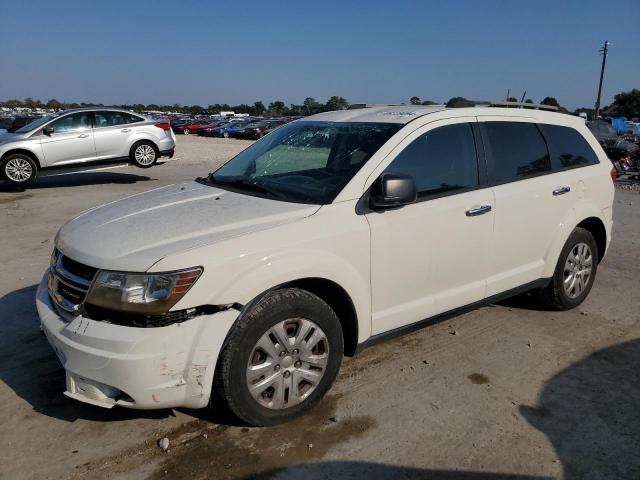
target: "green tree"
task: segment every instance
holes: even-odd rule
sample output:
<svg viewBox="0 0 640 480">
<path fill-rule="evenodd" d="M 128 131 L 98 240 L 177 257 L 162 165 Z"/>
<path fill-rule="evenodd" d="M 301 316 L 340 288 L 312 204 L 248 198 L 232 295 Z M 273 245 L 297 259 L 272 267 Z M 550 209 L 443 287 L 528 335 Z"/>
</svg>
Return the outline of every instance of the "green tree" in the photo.
<svg viewBox="0 0 640 480">
<path fill-rule="evenodd" d="M 541 102 L 542 105 L 545 105 L 557 107 L 559 108 L 561 106 L 555 97 L 545 97 Z"/>
<path fill-rule="evenodd" d="M 630 118 L 640 116 L 640 90 L 634 88 L 631 91 L 618 93 L 614 97 L 614 101 L 612 105 L 619 114 Z"/>
<path fill-rule="evenodd" d="M 62 103 L 55 99 L 51 99 L 44 105 L 49 109 L 53 109 L 57 110 L 58 109 L 63 108 L 63 107 Z"/>
<path fill-rule="evenodd" d="M 266 110 L 266 108 L 263 103 L 262 101 L 255 101 L 253 105 L 252 112 L 250 112 L 254 115 L 259 116 L 263 115 Z"/>
<path fill-rule="evenodd" d="M 410 98 L 410 104 L 413 105 L 420 105 L 421 103 L 420 97 L 414 96 Z"/>
<path fill-rule="evenodd" d="M 319 112 L 321 110 L 322 106 L 320 103 L 315 100 L 315 98 L 311 97 L 306 97 L 303 103 L 304 111 L 305 115 L 312 115 Z"/>
<path fill-rule="evenodd" d="M 272 116 L 282 116 L 284 111 L 286 107 L 284 102 L 282 101 L 275 101 L 270 103 L 268 109 L 268 113 Z"/>
<path fill-rule="evenodd" d="M 509 102 L 518 102 L 518 99 L 514 97 L 508 97 L 507 100 Z"/>
<path fill-rule="evenodd" d="M 424 100 L 426 101 L 422 101 L 421 105 L 437 105 L 440 103 L 428 100 Z"/>
<path fill-rule="evenodd" d="M 525 102 L 526 103 L 532 104 L 534 102 L 530 99 L 526 99 Z"/>
<path fill-rule="evenodd" d="M 346 110 L 349 106 L 349 102 L 344 98 L 340 96 L 331 96 L 325 105 L 325 107 L 328 111 L 337 110 Z"/>
</svg>

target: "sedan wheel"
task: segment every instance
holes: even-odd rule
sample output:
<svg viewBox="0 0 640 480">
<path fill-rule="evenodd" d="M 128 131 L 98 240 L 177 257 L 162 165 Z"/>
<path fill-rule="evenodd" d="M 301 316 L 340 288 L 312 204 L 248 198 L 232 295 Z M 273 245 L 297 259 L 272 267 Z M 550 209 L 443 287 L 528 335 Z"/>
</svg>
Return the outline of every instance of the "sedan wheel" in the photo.
<svg viewBox="0 0 640 480">
<path fill-rule="evenodd" d="M 158 157 L 157 151 L 151 143 L 147 142 L 140 142 L 132 147 L 130 155 L 130 161 L 138 167 L 141 168 L 150 168 L 155 164 Z"/>
<path fill-rule="evenodd" d="M 190 134 L 190 130 L 187 128 L 186 127 L 183 131 L 183 134 L 188 135 Z"/>
<path fill-rule="evenodd" d="M 225 131 L 223 134 L 224 138 L 229 138 L 229 132 Z"/>
<path fill-rule="evenodd" d="M 25 159 L 18 157 L 14 157 L 7 161 L 4 170 L 7 178 L 13 182 L 17 183 L 21 183 L 26 181 L 30 179 L 33 174 L 33 170 L 30 164 Z"/>
</svg>

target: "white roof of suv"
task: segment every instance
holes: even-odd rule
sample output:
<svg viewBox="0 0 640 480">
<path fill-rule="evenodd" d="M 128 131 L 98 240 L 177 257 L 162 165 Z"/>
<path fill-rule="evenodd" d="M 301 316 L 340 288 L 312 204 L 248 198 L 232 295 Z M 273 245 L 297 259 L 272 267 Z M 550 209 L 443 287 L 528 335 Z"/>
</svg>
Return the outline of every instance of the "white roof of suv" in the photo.
<svg viewBox="0 0 640 480">
<path fill-rule="evenodd" d="M 334 111 L 316 114 L 302 119 L 302 121 L 364 122 L 391 123 L 406 124 L 415 119 L 426 115 L 444 111 L 455 112 L 455 116 L 488 116 L 523 117 L 533 119 L 537 121 L 573 125 L 585 124 L 583 118 L 570 115 L 531 108 L 505 108 L 482 105 L 473 107 L 447 108 L 442 105 L 381 105 L 354 109 Z"/>
</svg>

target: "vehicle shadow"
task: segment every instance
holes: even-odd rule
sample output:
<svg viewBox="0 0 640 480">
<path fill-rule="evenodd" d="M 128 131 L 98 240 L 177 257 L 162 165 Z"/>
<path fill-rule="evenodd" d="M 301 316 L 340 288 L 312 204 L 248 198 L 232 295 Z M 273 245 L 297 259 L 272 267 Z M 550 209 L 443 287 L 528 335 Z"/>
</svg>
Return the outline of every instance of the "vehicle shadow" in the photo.
<svg viewBox="0 0 640 480">
<path fill-rule="evenodd" d="M 7 294 L 0 298 L 0 380 L 11 389 L 21 398 L 30 404 L 35 411 L 51 417 L 70 422 L 80 419 L 109 422 L 143 418 L 159 419 L 175 415 L 171 409 L 146 411 L 117 408 L 109 410 L 75 401 L 63 395 L 65 387 L 65 372 L 40 329 L 35 303 L 36 285 L 32 285 Z"/>
<path fill-rule="evenodd" d="M 561 371 L 545 384 L 536 407 L 520 406 L 520 411 L 530 424 L 545 434 L 553 445 L 562 464 L 565 479 L 640 478 L 640 340 L 632 340 L 600 350 Z"/>
<path fill-rule="evenodd" d="M 542 480 L 552 478 L 539 476 L 462 471 L 456 470 L 433 470 L 365 462 L 334 461 L 336 462 L 323 462 L 297 465 L 246 477 L 246 479 L 265 480 L 296 480 L 300 479 L 311 480 L 325 480 L 329 479 L 336 480 L 356 479 L 379 480 L 396 479 L 407 480 Z"/>
<path fill-rule="evenodd" d="M 156 180 L 144 175 L 140 175 L 128 173 L 102 172 L 79 172 L 53 176 L 48 176 L 37 178 L 33 184 L 28 186 L 28 190 L 61 187 L 67 187 L 108 184 L 133 184 L 138 182 Z M 22 189 L 17 188 L 5 181 L 0 181 L 0 192 L 13 192 L 22 191 Z"/>
</svg>

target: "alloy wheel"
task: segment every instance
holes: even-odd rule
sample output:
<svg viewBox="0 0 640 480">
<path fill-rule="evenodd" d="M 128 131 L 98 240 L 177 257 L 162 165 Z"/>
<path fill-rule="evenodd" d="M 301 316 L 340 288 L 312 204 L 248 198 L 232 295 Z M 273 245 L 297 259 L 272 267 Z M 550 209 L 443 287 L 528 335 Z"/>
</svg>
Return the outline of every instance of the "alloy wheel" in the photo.
<svg viewBox="0 0 640 480">
<path fill-rule="evenodd" d="M 136 160 L 139 164 L 147 166 L 152 164 L 155 160 L 156 156 L 155 151 L 150 145 L 143 144 L 138 146 L 135 151 L 134 155 Z"/>
<path fill-rule="evenodd" d="M 5 166 L 5 173 L 8 179 L 12 181 L 17 183 L 21 183 L 26 181 L 30 179 L 33 174 L 33 169 L 30 163 L 26 160 L 22 158 L 13 158 L 8 160 Z"/>
<path fill-rule="evenodd" d="M 262 335 L 253 348 L 246 369 L 246 384 L 251 395 L 258 404 L 269 409 L 280 410 L 302 403 L 317 388 L 324 375 L 329 357 L 329 343 L 325 333 L 315 322 L 300 317 L 279 322 Z"/>
<path fill-rule="evenodd" d="M 570 251 L 564 266 L 563 279 L 563 284 L 565 292 L 569 298 L 577 298 L 585 289 L 588 285 L 592 274 L 593 261 L 593 257 L 591 249 L 586 243 L 578 243 Z"/>
</svg>

